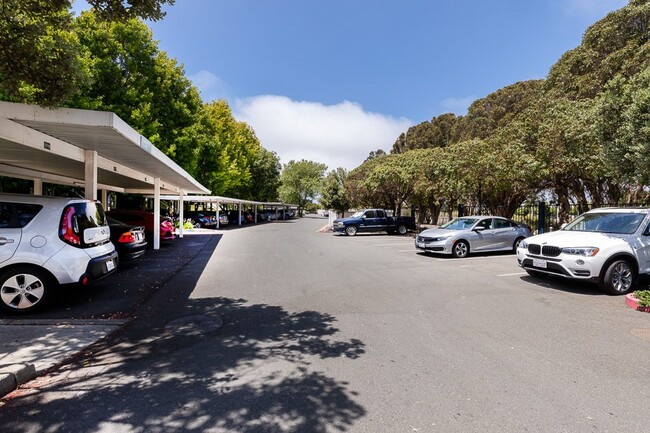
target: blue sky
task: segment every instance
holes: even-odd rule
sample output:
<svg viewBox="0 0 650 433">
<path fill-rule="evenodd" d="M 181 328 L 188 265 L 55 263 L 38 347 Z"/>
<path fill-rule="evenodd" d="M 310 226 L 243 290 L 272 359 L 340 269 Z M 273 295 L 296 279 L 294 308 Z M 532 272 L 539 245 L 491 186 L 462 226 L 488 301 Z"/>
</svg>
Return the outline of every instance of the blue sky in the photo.
<svg viewBox="0 0 650 433">
<path fill-rule="evenodd" d="M 388 151 L 400 133 L 408 127 L 446 112 L 464 114 L 472 101 L 518 81 L 543 78 L 563 53 L 579 44 L 586 28 L 610 12 L 626 5 L 627 0 L 467 0 L 451 1 L 429 0 L 177 0 L 162 21 L 149 24 L 160 47 L 181 64 L 206 101 L 220 98 L 228 100 L 237 118 L 247 122 L 254 128 L 264 147 L 277 152 L 284 164 L 292 159 L 307 159 L 326 163 L 330 170 L 340 166 L 351 169 L 362 163 L 370 151 L 381 148 Z"/>
</svg>

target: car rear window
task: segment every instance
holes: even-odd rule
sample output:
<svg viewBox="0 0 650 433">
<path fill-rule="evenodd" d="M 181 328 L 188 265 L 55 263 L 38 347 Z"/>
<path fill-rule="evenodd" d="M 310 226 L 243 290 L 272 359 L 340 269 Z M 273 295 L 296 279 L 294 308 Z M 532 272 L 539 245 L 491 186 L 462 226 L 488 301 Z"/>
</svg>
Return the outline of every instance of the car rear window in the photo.
<svg viewBox="0 0 650 433">
<path fill-rule="evenodd" d="M 14 203 L 0 202 L 0 228 L 20 228 L 24 227 L 32 221 L 33 219 L 44 206 L 36 204 Z"/>
<path fill-rule="evenodd" d="M 83 248 L 102 244 L 110 241 L 108 234 L 101 231 L 100 227 L 107 227 L 107 223 L 106 216 L 101 205 L 93 201 L 67 204 L 63 210 L 60 223 L 59 236 L 63 241 L 73 246 Z"/>
<path fill-rule="evenodd" d="M 69 205 L 75 209 L 75 216 L 79 229 L 83 231 L 83 230 L 107 225 L 105 214 L 102 207 L 93 202 L 86 202 L 82 203 L 76 203 Z"/>
</svg>

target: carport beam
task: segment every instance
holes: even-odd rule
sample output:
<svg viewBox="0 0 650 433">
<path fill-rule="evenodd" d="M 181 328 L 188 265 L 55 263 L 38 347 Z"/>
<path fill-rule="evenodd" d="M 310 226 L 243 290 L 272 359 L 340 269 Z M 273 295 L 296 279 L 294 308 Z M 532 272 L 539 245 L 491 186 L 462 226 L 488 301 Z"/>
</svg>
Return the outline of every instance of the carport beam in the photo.
<svg viewBox="0 0 650 433">
<path fill-rule="evenodd" d="M 219 229 L 220 227 L 220 206 L 219 201 L 216 201 L 216 209 L 217 207 L 216 214 L 216 228 Z"/>
<path fill-rule="evenodd" d="M 85 150 L 85 177 L 84 181 L 85 187 L 85 198 L 91 200 L 97 200 L 97 191 L 98 181 L 97 177 L 98 165 L 98 160 L 97 151 L 93 150 Z"/>
<path fill-rule="evenodd" d="M 39 196 L 43 195 L 43 184 L 42 179 L 38 178 L 34 178 L 33 181 L 33 195 L 35 195 Z"/>
<path fill-rule="evenodd" d="M 154 244 L 153 246 L 154 250 L 160 250 L 160 191 L 161 179 L 157 176 L 154 180 L 154 210 L 153 233 L 153 240 Z"/>
<path fill-rule="evenodd" d="M 183 191 L 182 189 L 179 193 L 179 230 L 178 234 L 179 238 L 183 238 L 184 230 L 184 196 Z"/>
</svg>

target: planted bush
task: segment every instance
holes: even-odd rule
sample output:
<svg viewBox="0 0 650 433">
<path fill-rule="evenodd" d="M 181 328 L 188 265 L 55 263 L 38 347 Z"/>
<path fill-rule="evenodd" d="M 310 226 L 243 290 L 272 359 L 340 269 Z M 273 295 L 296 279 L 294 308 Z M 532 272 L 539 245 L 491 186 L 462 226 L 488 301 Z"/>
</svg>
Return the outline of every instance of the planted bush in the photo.
<svg viewBox="0 0 650 433">
<path fill-rule="evenodd" d="M 638 290 L 634 292 L 634 296 L 639 302 L 639 306 L 642 307 L 650 307 L 650 290 Z"/>
</svg>

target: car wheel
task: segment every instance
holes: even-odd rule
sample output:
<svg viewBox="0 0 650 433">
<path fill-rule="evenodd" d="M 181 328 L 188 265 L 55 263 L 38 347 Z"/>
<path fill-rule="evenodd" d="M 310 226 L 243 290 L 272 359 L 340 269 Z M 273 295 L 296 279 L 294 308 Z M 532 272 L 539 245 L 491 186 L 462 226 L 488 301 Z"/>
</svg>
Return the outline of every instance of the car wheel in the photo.
<svg viewBox="0 0 650 433">
<path fill-rule="evenodd" d="M 635 275 L 633 268 L 627 260 L 616 260 L 609 264 L 602 279 L 599 284 L 600 288 L 609 294 L 616 295 L 621 295 L 627 293 L 633 287 Z"/>
<path fill-rule="evenodd" d="M 407 227 L 403 225 L 399 225 L 397 228 L 397 233 L 400 235 L 406 235 L 408 230 L 407 231 Z"/>
<path fill-rule="evenodd" d="M 32 312 L 44 306 L 49 298 L 50 293 L 55 283 L 52 277 L 46 272 L 38 268 L 32 267 L 18 267 L 3 273 L 0 277 L 0 307 L 6 311 L 17 313 L 27 313 Z"/>
<path fill-rule="evenodd" d="M 524 237 L 519 237 L 514 241 L 513 246 L 513 251 L 515 254 L 520 244 L 524 239 Z"/>
<path fill-rule="evenodd" d="M 455 243 L 454 244 L 452 248 L 452 256 L 458 258 L 462 258 L 466 257 L 469 253 L 469 245 L 466 241 L 462 240 L 460 240 Z"/>
<path fill-rule="evenodd" d="M 349 236 L 355 236 L 357 232 L 357 227 L 353 225 L 349 225 L 345 230 L 346 234 Z"/>
</svg>

